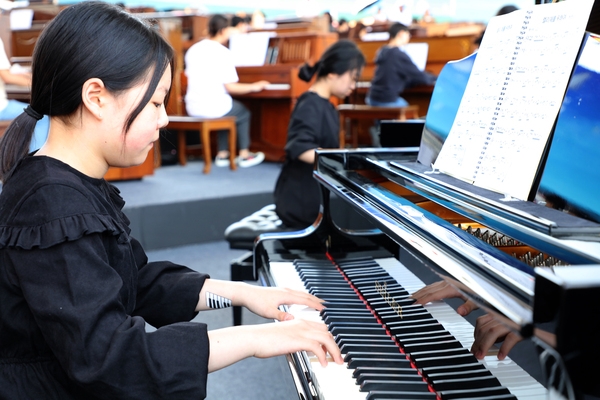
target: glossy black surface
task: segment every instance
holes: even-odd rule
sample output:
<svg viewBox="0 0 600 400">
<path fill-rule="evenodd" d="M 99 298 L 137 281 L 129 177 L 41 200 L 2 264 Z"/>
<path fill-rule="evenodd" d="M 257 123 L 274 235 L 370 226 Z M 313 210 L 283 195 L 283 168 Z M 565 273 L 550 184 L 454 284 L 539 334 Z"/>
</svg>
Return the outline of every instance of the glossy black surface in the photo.
<svg viewBox="0 0 600 400">
<path fill-rule="evenodd" d="M 589 35 L 586 39 L 578 62 L 571 77 L 555 128 L 551 146 L 536 197 L 537 202 L 544 202 L 549 206 L 593 221 L 600 222 L 600 133 L 600 114 L 598 110 L 600 103 L 600 36 Z"/>
</svg>

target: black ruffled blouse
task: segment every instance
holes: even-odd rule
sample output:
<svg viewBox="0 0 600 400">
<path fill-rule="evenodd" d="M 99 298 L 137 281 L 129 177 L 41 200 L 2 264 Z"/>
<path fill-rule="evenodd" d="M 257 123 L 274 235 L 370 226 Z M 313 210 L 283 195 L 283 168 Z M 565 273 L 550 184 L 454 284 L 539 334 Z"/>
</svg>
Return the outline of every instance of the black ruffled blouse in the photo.
<svg viewBox="0 0 600 400">
<path fill-rule="evenodd" d="M 149 262 L 140 244 L 130 236 L 129 221 L 122 211 L 124 203 L 117 189 L 102 179 L 93 179 L 52 158 L 41 156 L 30 156 L 23 160 L 0 194 L 0 399 L 199 399 L 205 397 L 209 350 L 206 324 L 186 322 L 194 318 L 199 291 L 208 276 L 169 262 Z M 145 321 L 159 329 L 146 332 Z"/>
</svg>

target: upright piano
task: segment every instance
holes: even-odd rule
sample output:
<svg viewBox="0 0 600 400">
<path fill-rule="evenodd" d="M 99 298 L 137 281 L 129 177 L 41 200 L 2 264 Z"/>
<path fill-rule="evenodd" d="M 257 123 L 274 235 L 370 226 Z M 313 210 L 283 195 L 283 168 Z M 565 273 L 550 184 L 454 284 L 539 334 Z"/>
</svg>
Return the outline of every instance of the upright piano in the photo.
<svg viewBox="0 0 600 400">
<path fill-rule="evenodd" d="M 527 201 L 510 199 L 443 174 L 435 174 L 422 158 L 435 158 L 448 133 L 475 56 L 447 65 L 441 73 L 432 96 L 432 106 L 440 107 L 439 119 L 427 114 L 420 150 L 397 148 L 318 151 L 313 175 L 322 187 L 323 199 L 321 213 L 312 226 L 297 232 L 262 234 L 254 244 L 254 272 L 263 285 L 295 288 L 316 294 L 327 303 L 322 313 L 296 305 L 286 308 L 297 317 L 325 322 L 341 349 L 346 364 L 321 367 L 315 357 L 303 352 L 287 356 L 300 399 L 511 399 L 580 398 L 586 394 L 600 395 L 596 363 L 600 353 L 597 337 L 600 327 L 600 169 L 598 164 L 600 144 L 600 118 L 596 110 L 599 100 L 600 68 L 590 68 L 589 60 L 600 51 L 599 39 L 590 35 L 579 60 L 588 59 L 575 67 L 531 196 Z M 497 359 L 497 349 L 493 349 L 480 361 L 469 352 L 473 340 L 473 323 L 455 313 L 452 301 L 440 301 L 421 306 L 413 305 L 409 294 L 436 280 L 445 280 L 481 307 L 481 313 L 489 313 L 525 338 L 518 346 L 530 345 L 531 353 L 517 348 L 503 362 Z M 555 333 L 555 343 L 547 343 L 535 334 L 537 328 Z M 344 209 L 358 217 L 344 218 Z"/>
</svg>

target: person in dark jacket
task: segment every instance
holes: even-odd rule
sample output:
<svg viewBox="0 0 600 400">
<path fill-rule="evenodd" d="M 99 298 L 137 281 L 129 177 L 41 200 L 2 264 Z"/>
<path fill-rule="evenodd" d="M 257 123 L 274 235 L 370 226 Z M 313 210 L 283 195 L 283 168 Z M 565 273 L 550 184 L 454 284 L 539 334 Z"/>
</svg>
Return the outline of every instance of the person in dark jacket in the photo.
<svg viewBox="0 0 600 400">
<path fill-rule="evenodd" d="M 410 33 L 408 27 L 400 23 L 393 23 L 388 30 L 390 38 L 388 44 L 379 49 L 376 56 L 375 61 L 376 66 L 374 76 L 371 82 L 371 86 L 366 97 L 366 103 L 373 106 L 394 107 L 403 107 L 408 105 L 407 101 L 401 97 L 402 93 L 408 88 L 418 85 L 434 85 L 436 77 L 429 73 L 418 69 L 411 59 L 401 48 L 410 41 Z"/>
<path fill-rule="evenodd" d="M 339 365 L 343 363 L 339 349 L 325 324 L 299 319 L 278 308 L 284 304 L 300 304 L 320 310 L 324 306 L 318 298 L 307 293 L 281 288 L 270 288 L 213 279 L 207 275 L 167 261 L 151 262 L 131 231 L 118 190 L 103 179 L 110 166 L 125 167 L 142 164 L 169 120 L 164 107 L 171 87 L 174 51 L 155 28 L 116 6 L 96 1 L 87 1 L 65 8 L 46 26 L 34 49 L 30 106 L 11 123 L 0 143 L 0 178 L 3 184 L 0 196 L 0 399 L 200 399 L 206 397 L 207 374 L 248 357 L 266 358 L 305 350 L 314 353 L 325 367 L 329 354 Z M 282 321 L 277 323 L 240 326 L 208 331 L 206 324 L 190 322 L 199 311 L 242 305 L 262 317 Z M 36 153 L 28 153 L 35 125 L 44 114 L 51 117 L 48 139 Z M 157 329 L 149 333 L 146 323 Z"/>
<path fill-rule="evenodd" d="M 365 62 L 364 56 L 353 41 L 343 39 L 335 43 L 325 51 L 318 62 L 312 66 L 305 64 L 299 72 L 299 77 L 308 82 L 316 75 L 316 79 L 308 91 L 300 96 L 292 113 L 289 124 L 287 142 L 285 147 L 286 159 L 277 181 L 274 193 L 276 212 L 285 227 L 302 229 L 311 225 L 317 218 L 321 201 L 319 185 L 312 175 L 316 148 L 339 148 L 339 115 L 335 107 L 329 100 L 333 96 L 342 99 L 348 96 L 355 87 Z"/>
</svg>

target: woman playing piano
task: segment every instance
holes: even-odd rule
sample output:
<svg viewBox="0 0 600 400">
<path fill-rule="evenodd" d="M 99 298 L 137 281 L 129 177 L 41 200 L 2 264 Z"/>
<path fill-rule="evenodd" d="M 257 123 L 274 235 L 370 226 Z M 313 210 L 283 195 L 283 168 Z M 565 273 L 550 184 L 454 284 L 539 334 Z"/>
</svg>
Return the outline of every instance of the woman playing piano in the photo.
<svg viewBox="0 0 600 400">
<path fill-rule="evenodd" d="M 173 50 L 154 29 L 114 5 L 89 0 L 63 9 L 46 27 L 35 47 L 30 107 L 13 121 L 0 144 L 0 177 L 3 183 L 0 204 L 0 399 L 198 399 L 206 397 L 207 374 L 250 356 L 263 358 L 304 350 L 313 352 L 325 366 L 328 352 L 338 364 L 342 362 L 339 350 L 323 324 L 297 320 L 277 308 L 282 304 L 298 303 L 319 309 L 323 307 L 317 297 L 294 291 L 215 280 L 180 265 L 167 262 L 149 262 L 139 242 L 130 235 L 129 221 L 122 210 L 124 203 L 117 189 L 102 179 L 109 166 L 126 167 L 142 163 L 168 120 L 164 104 L 170 90 Z M 284 322 L 207 331 L 206 324 L 188 322 L 200 311 L 231 306 L 242 305 L 262 316 Z M 28 147 L 36 122 L 43 114 L 51 117 L 49 140 L 34 154 L 28 154 Z M 158 329 L 147 333 L 146 322 Z"/>
<path fill-rule="evenodd" d="M 327 49 L 316 64 L 312 66 L 305 64 L 299 72 L 299 77 L 308 82 L 316 75 L 316 80 L 309 90 L 299 97 L 290 119 L 287 142 L 285 148 L 286 160 L 276 183 L 274 196 L 277 214 L 286 227 L 302 229 L 311 225 L 317 218 L 321 201 L 319 185 L 312 177 L 313 164 L 315 159 L 315 148 L 339 148 L 339 116 L 335 107 L 329 100 L 331 96 L 343 99 L 351 93 L 365 63 L 365 58 L 354 42 L 347 40 L 340 40 Z"/>
</svg>

